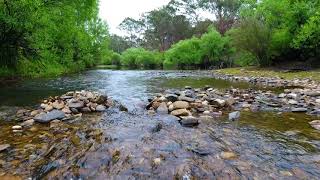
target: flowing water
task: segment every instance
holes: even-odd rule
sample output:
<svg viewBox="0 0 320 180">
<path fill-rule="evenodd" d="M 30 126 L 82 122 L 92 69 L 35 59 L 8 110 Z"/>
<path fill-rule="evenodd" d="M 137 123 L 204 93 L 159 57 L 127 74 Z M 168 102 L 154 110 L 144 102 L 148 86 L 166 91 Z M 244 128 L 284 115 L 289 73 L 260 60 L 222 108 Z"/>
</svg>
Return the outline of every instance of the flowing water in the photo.
<svg viewBox="0 0 320 180">
<path fill-rule="evenodd" d="M 301 114 L 262 112 L 242 112 L 241 119 L 236 122 L 229 122 L 226 116 L 227 112 L 219 119 L 204 121 L 196 128 L 190 128 L 182 127 L 174 117 L 161 115 L 150 116 L 146 113 L 144 108 L 149 98 L 158 93 L 169 88 L 183 88 L 184 86 L 201 87 L 208 85 L 221 89 L 226 88 L 263 88 L 244 83 L 235 83 L 211 78 L 210 72 L 196 71 L 191 72 L 165 71 L 131 71 L 92 70 L 82 73 L 60 78 L 30 80 L 4 86 L 0 88 L 0 118 L 5 119 L 0 122 L 0 144 L 8 144 L 12 146 L 6 151 L 0 152 L 0 178 L 24 179 L 28 178 L 43 179 L 182 179 L 320 179 L 320 133 L 309 126 L 308 122 L 317 118 Z M 44 98 L 65 93 L 70 90 L 82 90 L 80 89 L 95 90 L 105 94 L 129 108 L 129 112 L 122 112 L 115 108 L 111 108 L 102 114 L 86 114 L 81 120 L 60 124 L 54 127 L 38 124 L 20 134 L 12 134 L 11 127 L 17 123 L 12 120 L 7 120 L 18 106 L 24 106 L 31 107 L 37 105 Z M 281 91 L 281 89 L 271 89 L 275 91 Z"/>
</svg>

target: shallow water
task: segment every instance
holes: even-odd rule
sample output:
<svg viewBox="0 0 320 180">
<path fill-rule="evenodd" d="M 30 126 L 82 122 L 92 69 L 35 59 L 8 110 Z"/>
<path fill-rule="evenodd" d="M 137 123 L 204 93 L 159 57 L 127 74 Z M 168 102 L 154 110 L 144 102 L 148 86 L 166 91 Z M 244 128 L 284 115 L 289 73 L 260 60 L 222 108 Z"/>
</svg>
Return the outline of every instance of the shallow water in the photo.
<svg viewBox="0 0 320 180">
<path fill-rule="evenodd" d="M 320 133 L 309 126 L 308 122 L 316 118 L 300 114 L 294 114 L 288 113 L 280 114 L 269 112 L 260 113 L 254 112 L 243 112 L 239 122 L 227 122 L 227 111 L 223 117 L 212 120 L 204 121 L 196 128 L 183 128 L 173 116 L 150 116 L 145 113 L 144 106 L 150 96 L 169 88 L 181 88 L 185 86 L 200 87 L 210 85 L 216 88 L 263 88 L 244 83 L 236 83 L 210 78 L 210 72 L 196 71 L 192 72 L 162 71 L 116 71 L 99 69 L 60 78 L 31 80 L 10 85 L 0 88 L 0 103 L 3 107 L 1 111 L 4 117 L 8 117 L 13 106 L 34 106 L 42 99 L 49 96 L 59 95 L 67 91 L 83 89 L 96 90 L 104 93 L 128 107 L 129 112 L 121 112 L 113 107 L 103 114 L 95 114 L 85 115 L 82 120 L 61 124 L 57 127 L 51 128 L 47 125 L 37 125 L 21 134 L 13 134 L 10 127 L 17 123 L 10 121 L 0 121 L 0 144 L 11 144 L 9 151 L 0 152 L 0 177 L 42 178 L 52 179 L 71 178 L 80 179 L 175 179 L 248 179 L 294 179 L 298 178 L 315 179 L 320 179 Z M 231 158 L 223 157 L 222 152 L 232 152 L 236 155 Z"/>
</svg>

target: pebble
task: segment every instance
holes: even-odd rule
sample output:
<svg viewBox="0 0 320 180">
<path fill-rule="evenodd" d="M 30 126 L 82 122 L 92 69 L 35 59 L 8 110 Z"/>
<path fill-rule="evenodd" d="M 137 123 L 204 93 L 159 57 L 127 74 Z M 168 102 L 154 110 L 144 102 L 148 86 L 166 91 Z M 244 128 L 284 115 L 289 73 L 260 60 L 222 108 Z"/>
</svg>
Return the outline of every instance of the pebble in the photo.
<svg viewBox="0 0 320 180">
<path fill-rule="evenodd" d="M 238 120 L 240 117 L 241 113 L 238 111 L 234 112 L 233 112 L 229 114 L 229 120 L 234 121 L 234 120 Z"/>
<path fill-rule="evenodd" d="M 223 152 L 219 155 L 221 155 L 221 158 L 231 160 L 229 159 L 234 159 L 238 156 L 234 153 L 232 152 Z"/>
<path fill-rule="evenodd" d="M 16 125 L 17 126 L 13 126 L 12 129 L 15 130 L 22 130 L 22 126 Z"/>
<path fill-rule="evenodd" d="M 176 116 L 187 116 L 191 113 L 187 110 L 185 109 L 177 109 L 179 110 L 175 110 L 171 112 L 171 115 Z"/>
<path fill-rule="evenodd" d="M 4 151 L 5 150 L 6 150 L 11 147 L 10 144 L 1 144 L 0 147 L 0 152 Z"/>
</svg>

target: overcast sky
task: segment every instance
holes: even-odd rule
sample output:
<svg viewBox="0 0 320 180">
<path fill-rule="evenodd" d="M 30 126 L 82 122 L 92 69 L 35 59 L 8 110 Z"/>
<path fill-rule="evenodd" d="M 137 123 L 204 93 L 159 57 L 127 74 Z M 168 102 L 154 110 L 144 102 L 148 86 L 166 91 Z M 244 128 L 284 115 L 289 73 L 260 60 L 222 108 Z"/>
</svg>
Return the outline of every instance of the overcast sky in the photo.
<svg viewBox="0 0 320 180">
<path fill-rule="evenodd" d="M 117 29 L 117 26 L 127 17 L 139 18 L 139 17 L 142 13 L 147 12 L 160 7 L 167 4 L 171 0 L 100 0 L 100 17 L 104 20 L 106 20 L 109 26 L 110 30 L 111 33 L 115 33 L 121 35 L 121 31 Z"/>
</svg>

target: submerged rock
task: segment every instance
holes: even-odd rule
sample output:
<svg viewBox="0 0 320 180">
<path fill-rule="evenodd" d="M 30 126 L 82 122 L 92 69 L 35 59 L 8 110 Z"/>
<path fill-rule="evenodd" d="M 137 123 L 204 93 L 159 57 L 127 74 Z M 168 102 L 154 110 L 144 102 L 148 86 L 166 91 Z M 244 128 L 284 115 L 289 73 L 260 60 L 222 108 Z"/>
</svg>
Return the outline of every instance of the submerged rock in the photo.
<svg viewBox="0 0 320 180">
<path fill-rule="evenodd" d="M 102 112 L 106 110 L 106 107 L 102 105 L 98 105 L 95 109 L 97 110 L 95 111 Z"/>
<path fill-rule="evenodd" d="M 199 124 L 199 120 L 196 118 L 192 116 L 187 116 L 189 117 L 182 117 L 181 121 L 180 122 L 182 126 L 189 127 L 197 126 Z"/>
<path fill-rule="evenodd" d="M 295 112 L 306 112 L 309 110 L 306 108 L 294 108 L 290 111 Z"/>
<path fill-rule="evenodd" d="M 318 130 L 320 130 L 320 120 L 315 120 L 308 123 L 314 128 Z"/>
<path fill-rule="evenodd" d="M 51 112 L 44 114 L 40 114 L 36 116 L 35 116 L 34 120 L 37 122 L 42 123 L 47 123 L 53 120 L 58 119 L 63 119 L 65 117 L 65 113 L 59 110 L 52 110 Z"/>
<path fill-rule="evenodd" d="M 6 150 L 11 147 L 10 144 L 4 144 L 0 145 L 0 152 L 4 151 L 5 150 Z"/>
<path fill-rule="evenodd" d="M 241 113 L 238 111 L 234 112 L 233 112 L 229 114 L 229 120 L 234 121 L 234 120 L 238 120 L 240 117 Z"/>
</svg>

